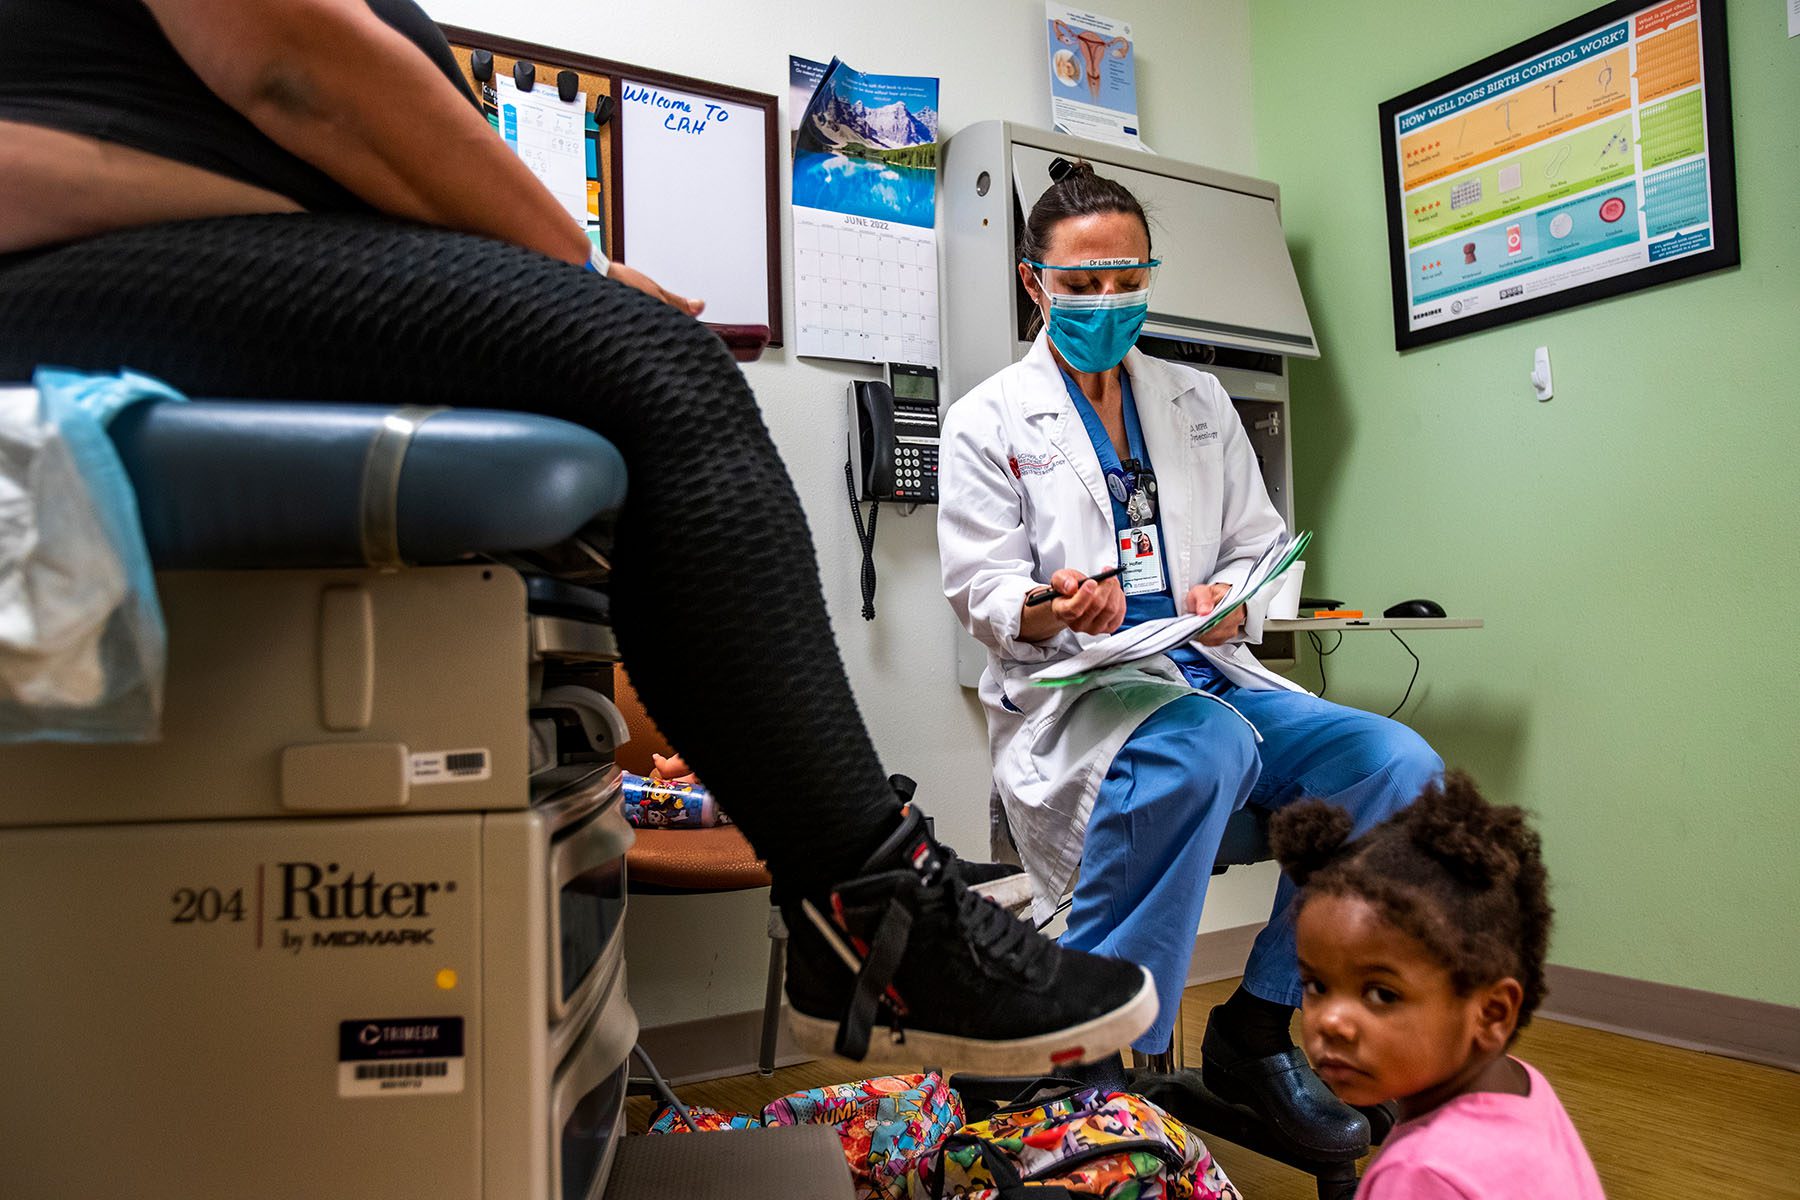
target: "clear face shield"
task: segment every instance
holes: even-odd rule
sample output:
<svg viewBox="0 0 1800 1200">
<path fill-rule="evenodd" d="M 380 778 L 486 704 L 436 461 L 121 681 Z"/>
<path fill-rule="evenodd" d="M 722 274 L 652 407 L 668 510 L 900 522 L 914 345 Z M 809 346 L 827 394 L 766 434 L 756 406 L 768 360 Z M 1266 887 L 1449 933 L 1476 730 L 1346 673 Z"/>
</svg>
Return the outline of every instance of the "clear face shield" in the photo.
<svg viewBox="0 0 1800 1200">
<path fill-rule="evenodd" d="M 1127 258 L 1089 260 L 1071 264 L 1056 264 L 1025 260 L 1032 269 L 1042 293 L 1052 307 L 1085 310 L 1131 307 L 1135 305 L 1147 305 L 1161 259 L 1139 261 Z"/>
</svg>

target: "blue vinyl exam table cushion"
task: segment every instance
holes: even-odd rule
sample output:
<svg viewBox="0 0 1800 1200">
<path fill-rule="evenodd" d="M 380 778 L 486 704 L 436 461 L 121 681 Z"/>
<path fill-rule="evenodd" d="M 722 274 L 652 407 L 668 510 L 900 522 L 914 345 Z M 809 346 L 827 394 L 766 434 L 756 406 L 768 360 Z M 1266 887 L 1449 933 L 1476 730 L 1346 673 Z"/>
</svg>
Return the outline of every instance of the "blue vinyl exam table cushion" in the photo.
<svg viewBox="0 0 1800 1200">
<path fill-rule="evenodd" d="M 369 448 L 394 408 L 244 400 L 136 405 L 119 416 L 109 430 L 135 487 L 150 554 L 157 567 L 178 569 L 315 568 L 365 565 L 362 537 L 363 487 Z M 450 563 L 475 555 L 537 551 L 566 541 L 589 525 L 610 525 L 626 495 L 624 458 L 608 440 L 580 426 L 533 414 L 454 408 L 432 414 L 419 425 L 407 448 L 399 478 L 396 509 L 400 557 L 412 564 Z"/>
<path fill-rule="evenodd" d="M 365 464 L 389 407 L 241 401 L 135 405 L 116 418 L 109 430 L 134 484 L 151 557 L 158 567 L 178 569 L 313 568 L 364 566 L 361 528 Z M 626 491 L 624 458 L 608 440 L 583 427 L 533 414 L 455 408 L 434 414 L 420 424 L 406 450 L 396 505 L 401 556 L 410 563 L 447 563 L 478 555 L 544 550 L 616 517 Z M 606 623 L 608 599 L 604 592 L 534 573 L 526 578 L 531 610 Z M 1267 859 L 1266 814 L 1247 806 L 1229 820 L 1214 871 Z"/>
</svg>

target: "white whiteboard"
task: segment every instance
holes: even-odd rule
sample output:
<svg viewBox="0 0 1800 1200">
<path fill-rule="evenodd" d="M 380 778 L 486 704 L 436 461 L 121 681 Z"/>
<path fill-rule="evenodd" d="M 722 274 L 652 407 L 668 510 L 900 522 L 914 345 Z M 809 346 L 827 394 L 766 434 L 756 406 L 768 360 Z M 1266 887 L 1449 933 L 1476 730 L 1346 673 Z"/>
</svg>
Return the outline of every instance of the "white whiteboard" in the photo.
<svg viewBox="0 0 1800 1200">
<path fill-rule="evenodd" d="M 769 325 L 769 229 L 766 126 L 764 110 L 623 78 L 620 82 L 620 101 L 615 119 L 621 143 L 620 199 L 623 222 L 623 260 L 676 293 L 706 300 L 702 319 L 712 323 Z"/>
</svg>

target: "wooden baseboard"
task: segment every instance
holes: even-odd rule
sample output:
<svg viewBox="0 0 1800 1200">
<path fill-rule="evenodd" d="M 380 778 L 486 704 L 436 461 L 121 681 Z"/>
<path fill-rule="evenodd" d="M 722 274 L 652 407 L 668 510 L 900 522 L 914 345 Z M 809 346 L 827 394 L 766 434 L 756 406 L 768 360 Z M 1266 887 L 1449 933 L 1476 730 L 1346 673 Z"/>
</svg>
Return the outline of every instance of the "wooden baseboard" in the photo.
<svg viewBox="0 0 1800 1200">
<path fill-rule="evenodd" d="M 1257 922 L 1200 934 L 1196 937 L 1187 980 L 1188 987 L 1242 975 L 1251 947 L 1266 923 Z"/>
<path fill-rule="evenodd" d="M 1541 1013 L 1547 1018 L 1670 1045 L 1800 1072 L 1800 1008 L 1552 964 L 1547 969 L 1548 994 Z M 1261 923 L 1204 933 L 1196 939 L 1188 980 L 1189 986 L 1240 975 Z"/>
<path fill-rule="evenodd" d="M 1541 1013 L 1545 1018 L 1800 1072 L 1800 1007 L 1786 1006 L 1553 964 L 1546 968 L 1548 991 Z"/>
</svg>

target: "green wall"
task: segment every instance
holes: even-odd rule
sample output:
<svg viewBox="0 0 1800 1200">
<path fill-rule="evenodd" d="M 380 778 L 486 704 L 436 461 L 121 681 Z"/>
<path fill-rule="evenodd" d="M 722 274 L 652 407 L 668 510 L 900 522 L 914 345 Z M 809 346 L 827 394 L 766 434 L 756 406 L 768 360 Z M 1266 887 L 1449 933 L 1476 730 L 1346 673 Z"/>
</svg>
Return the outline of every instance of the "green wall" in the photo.
<svg viewBox="0 0 1800 1200">
<path fill-rule="evenodd" d="M 1284 221 L 1324 358 L 1293 368 L 1293 429 L 1299 523 L 1317 531 L 1305 588 L 1372 610 L 1420 594 L 1488 622 L 1484 631 L 1426 633 L 1408 639 L 1425 664 L 1403 716 L 1497 797 L 1538 812 L 1559 910 L 1552 959 L 1573 966 L 1791 1005 L 1800 991 L 1800 534 L 1800 38 L 1789 42 L 1778 0 L 1729 0 L 1728 34 L 1743 266 L 1399 354 L 1393 348 L 1377 107 L 1384 100 L 1587 11 L 1585 3 L 1427 4 L 1415 0 L 1251 0 L 1259 172 L 1282 185 Z M 1327 660 L 1333 698 L 1384 712 L 1398 702 L 1413 664 L 1390 637 L 1363 632 Z M 1551 348 L 1556 397 L 1537 403 L 1527 379 L 1534 346 Z M 1310 654 L 1297 677 L 1317 685 Z"/>
</svg>

